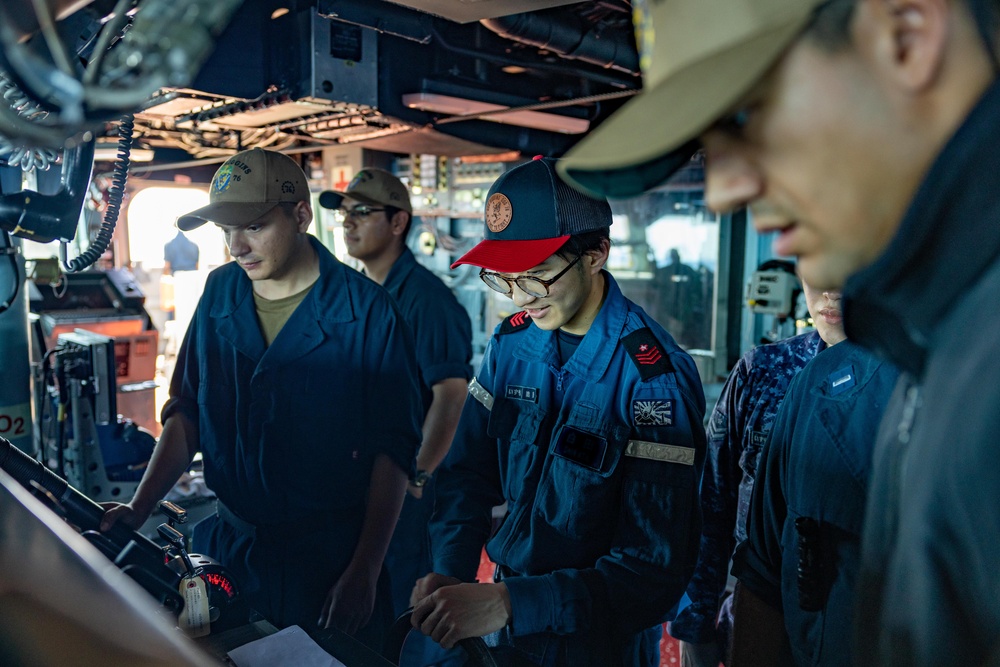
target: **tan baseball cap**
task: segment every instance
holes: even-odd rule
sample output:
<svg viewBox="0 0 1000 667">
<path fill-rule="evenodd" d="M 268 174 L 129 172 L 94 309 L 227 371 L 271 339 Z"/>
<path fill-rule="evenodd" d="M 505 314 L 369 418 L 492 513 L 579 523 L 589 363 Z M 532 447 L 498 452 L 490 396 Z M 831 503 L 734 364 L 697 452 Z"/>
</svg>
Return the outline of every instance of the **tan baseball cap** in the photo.
<svg viewBox="0 0 1000 667">
<path fill-rule="evenodd" d="M 331 190 L 322 192 L 319 198 L 319 204 L 325 208 L 336 209 L 341 207 L 343 198 L 347 197 L 371 206 L 391 206 L 405 211 L 412 214 L 412 206 L 408 189 L 398 178 L 388 171 L 377 168 L 365 168 L 358 172 L 350 182 L 346 190 L 342 191 Z"/>
<path fill-rule="evenodd" d="M 697 150 L 696 138 L 741 99 L 770 68 L 806 26 L 816 8 L 826 0 L 633 0 L 633 16 L 643 78 L 643 91 L 574 147 L 558 165 L 559 174 L 575 187 L 591 194 L 612 197 L 633 197 L 663 182 Z"/>
<path fill-rule="evenodd" d="M 177 227 L 184 231 L 192 230 L 209 221 L 225 225 L 243 224 L 261 217 L 280 203 L 288 202 L 310 201 L 310 193 L 305 173 L 293 159 L 281 153 L 257 148 L 235 154 L 224 162 L 214 175 L 210 189 L 210 204 L 178 218 Z"/>
</svg>

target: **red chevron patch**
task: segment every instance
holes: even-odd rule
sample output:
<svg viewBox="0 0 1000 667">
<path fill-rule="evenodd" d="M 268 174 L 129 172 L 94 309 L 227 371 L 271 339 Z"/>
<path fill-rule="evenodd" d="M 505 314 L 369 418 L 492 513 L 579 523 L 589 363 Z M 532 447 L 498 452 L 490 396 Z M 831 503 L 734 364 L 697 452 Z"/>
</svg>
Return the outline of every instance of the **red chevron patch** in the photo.
<svg viewBox="0 0 1000 667">
<path fill-rule="evenodd" d="M 641 377 L 644 381 L 661 374 L 674 371 L 670 359 L 661 349 L 661 342 L 657 340 L 652 331 L 648 327 L 631 332 L 620 340 L 633 362 L 639 371 Z"/>
<path fill-rule="evenodd" d="M 640 352 L 634 356 L 640 365 L 652 365 L 659 361 L 662 357 L 662 355 L 656 346 L 649 347 L 648 345 L 644 345 L 640 346 Z"/>
<path fill-rule="evenodd" d="M 530 327 L 531 321 L 526 311 L 519 311 L 504 319 L 501 324 L 499 332 L 501 335 L 515 332 Z"/>
</svg>

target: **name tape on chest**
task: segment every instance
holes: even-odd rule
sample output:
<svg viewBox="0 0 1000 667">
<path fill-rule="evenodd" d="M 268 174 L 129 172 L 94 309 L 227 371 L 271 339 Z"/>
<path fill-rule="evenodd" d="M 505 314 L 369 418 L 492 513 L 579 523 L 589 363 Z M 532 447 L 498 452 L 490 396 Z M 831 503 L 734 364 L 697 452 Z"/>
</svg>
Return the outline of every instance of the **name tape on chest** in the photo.
<svg viewBox="0 0 1000 667">
<path fill-rule="evenodd" d="M 535 403 L 538 403 L 539 390 L 537 387 L 533 387 L 514 385 L 507 385 L 505 396 L 509 399 Z"/>
<path fill-rule="evenodd" d="M 492 411 L 494 401 L 494 396 L 480 384 L 474 376 L 468 386 L 468 393 L 488 410 Z"/>
<path fill-rule="evenodd" d="M 625 453 L 626 457 L 638 458 L 687 465 L 695 465 L 695 448 L 638 440 L 629 440 Z"/>
</svg>

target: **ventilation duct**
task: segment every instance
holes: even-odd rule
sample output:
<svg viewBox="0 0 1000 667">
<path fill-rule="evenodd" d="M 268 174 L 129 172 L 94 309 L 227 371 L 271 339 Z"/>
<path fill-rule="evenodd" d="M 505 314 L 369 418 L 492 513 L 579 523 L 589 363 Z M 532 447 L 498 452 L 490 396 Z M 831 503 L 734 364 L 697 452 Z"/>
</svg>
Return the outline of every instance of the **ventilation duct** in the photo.
<svg viewBox="0 0 1000 667">
<path fill-rule="evenodd" d="M 639 72 L 638 56 L 631 31 L 620 29 L 600 29 L 574 14 L 557 9 L 537 12 L 517 14 L 501 17 L 480 20 L 481 25 L 504 38 L 550 51 L 564 58 L 577 60 L 638 76 Z"/>
</svg>

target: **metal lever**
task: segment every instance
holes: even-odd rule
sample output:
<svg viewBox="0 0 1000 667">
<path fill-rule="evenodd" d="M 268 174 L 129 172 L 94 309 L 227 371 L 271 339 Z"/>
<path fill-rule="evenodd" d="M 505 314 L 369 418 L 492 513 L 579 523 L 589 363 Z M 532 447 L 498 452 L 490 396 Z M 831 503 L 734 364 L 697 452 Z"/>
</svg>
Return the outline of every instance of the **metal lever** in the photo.
<svg viewBox="0 0 1000 667">
<path fill-rule="evenodd" d="M 173 527 L 175 523 L 184 524 L 187 522 L 187 510 L 169 501 L 162 500 L 158 504 L 158 509 L 168 517 L 168 526 Z"/>
<path fill-rule="evenodd" d="M 195 569 L 184 545 L 185 541 L 184 535 L 171 526 L 164 524 L 160 524 L 157 529 L 160 536 L 176 549 L 180 556 L 186 568 L 187 574 L 194 575 Z"/>
</svg>

